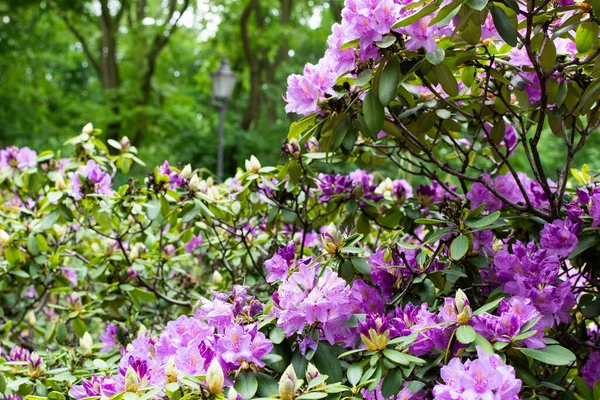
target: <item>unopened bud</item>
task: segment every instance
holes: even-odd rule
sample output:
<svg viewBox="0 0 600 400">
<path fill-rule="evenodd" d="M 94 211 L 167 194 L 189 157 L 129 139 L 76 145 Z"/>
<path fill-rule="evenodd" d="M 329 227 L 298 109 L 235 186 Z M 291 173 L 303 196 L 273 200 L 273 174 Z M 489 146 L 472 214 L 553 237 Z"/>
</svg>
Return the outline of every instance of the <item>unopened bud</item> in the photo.
<svg viewBox="0 0 600 400">
<path fill-rule="evenodd" d="M 138 391 L 139 387 L 139 379 L 138 375 L 134 369 L 130 366 L 127 369 L 125 376 L 125 391 L 128 392 L 136 393 Z"/>
<path fill-rule="evenodd" d="M 261 167 L 261 165 L 258 159 L 257 159 L 253 154 L 250 159 L 251 160 L 245 160 L 245 164 L 246 170 L 248 173 L 252 173 L 254 174 L 258 173 Z"/>
<path fill-rule="evenodd" d="M 195 173 L 190 180 L 189 183 L 189 191 L 193 193 L 198 192 L 199 188 L 200 181 L 197 175 Z"/>
<path fill-rule="evenodd" d="M 187 164 L 182 170 L 180 174 L 181 177 L 185 179 L 189 179 L 192 173 L 192 168 L 190 164 Z"/>
<path fill-rule="evenodd" d="M 310 152 L 312 153 L 321 151 L 321 145 L 319 141 L 314 137 L 310 137 L 305 144 L 306 149 Z"/>
<path fill-rule="evenodd" d="M 80 297 L 76 292 L 69 294 L 66 296 L 67 308 L 69 311 L 79 312 L 83 310 L 82 302 Z"/>
<path fill-rule="evenodd" d="M 31 378 L 37 378 L 40 376 L 44 369 L 44 365 L 42 360 L 38 353 L 35 351 L 31 353 L 31 354 L 28 361 L 28 373 Z"/>
<path fill-rule="evenodd" d="M 242 400 L 242 398 L 236 390 L 232 387 L 229 390 L 227 397 L 227 400 Z"/>
<path fill-rule="evenodd" d="M 221 366 L 216 357 L 214 357 L 209 366 L 206 373 L 206 379 L 210 393 L 214 395 L 220 394 L 222 392 L 224 381 L 224 374 Z"/>
<path fill-rule="evenodd" d="M 26 318 L 30 326 L 34 327 L 36 324 L 36 318 L 35 314 L 33 310 L 31 310 L 26 314 Z"/>
<path fill-rule="evenodd" d="M 9 238 L 10 238 L 9 234 L 5 231 L 4 230 L 0 230 L 0 246 L 8 242 Z"/>
<path fill-rule="evenodd" d="M 165 378 L 167 383 L 171 383 L 176 382 L 178 378 L 177 375 L 177 369 L 175 363 L 174 356 L 170 356 L 165 367 Z"/>
<path fill-rule="evenodd" d="M 88 332 L 85 332 L 85 333 L 82 338 L 80 338 L 79 342 L 80 350 L 83 355 L 91 355 L 92 351 L 93 344 L 93 340 L 91 336 Z"/>
<path fill-rule="evenodd" d="M 58 174 L 55 182 L 55 189 L 60 190 L 64 190 L 68 187 L 67 186 L 62 175 Z"/>
<path fill-rule="evenodd" d="M 280 400 L 292 400 L 295 396 L 299 385 L 298 380 L 293 365 L 290 364 L 283 374 L 279 382 L 279 388 Z"/>
<path fill-rule="evenodd" d="M 130 260 L 133 261 L 139 258 L 139 251 L 138 246 L 133 246 L 129 256 Z"/>
<path fill-rule="evenodd" d="M 213 178 L 209 176 L 206 180 L 207 187 L 209 188 L 213 186 L 214 184 Z"/>
<path fill-rule="evenodd" d="M 472 313 L 471 312 L 471 308 L 469 305 L 465 305 L 463 310 L 457 316 L 457 322 L 461 325 L 467 325 L 469 321 L 471 318 Z"/>
<path fill-rule="evenodd" d="M 218 270 L 215 270 L 213 273 L 212 278 L 212 282 L 216 284 L 218 284 L 222 282 L 223 280 L 223 278 L 221 274 Z"/>
<path fill-rule="evenodd" d="M 87 123 L 82 129 L 81 133 L 89 135 L 93 133 L 94 129 L 92 123 Z"/>
<path fill-rule="evenodd" d="M 289 153 L 292 158 L 297 159 L 300 157 L 300 147 L 299 143 L 297 139 L 291 139 L 285 144 L 287 152 Z"/>
<path fill-rule="evenodd" d="M 143 335 L 147 333 L 147 327 L 146 329 L 145 325 L 141 324 L 138 330 L 138 336 Z"/>
<path fill-rule="evenodd" d="M 311 363 L 309 362 L 307 366 L 306 373 L 306 379 L 307 383 L 308 383 L 320 375 L 320 373 L 316 367 Z M 322 383 L 317 386 L 322 386 L 326 384 L 323 381 Z"/>
<path fill-rule="evenodd" d="M 341 233 L 333 223 L 330 223 L 325 233 L 323 233 L 321 238 L 322 240 L 322 244 L 324 248 L 327 252 L 331 254 L 335 254 L 338 250 L 338 249 L 342 247 L 343 237 Z"/>
<path fill-rule="evenodd" d="M 469 304 L 468 298 L 467 297 L 465 293 L 460 289 L 458 289 L 456 294 L 455 297 L 455 302 L 457 310 L 460 314 L 462 312 L 465 306 Z"/>
<path fill-rule="evenodd" d="M 127 136 L 123 136 L 120 141 L 121 148 L 121 152 L 125 153 L 129 151 L 131 143 L 129 138 Z"/>
</svg>

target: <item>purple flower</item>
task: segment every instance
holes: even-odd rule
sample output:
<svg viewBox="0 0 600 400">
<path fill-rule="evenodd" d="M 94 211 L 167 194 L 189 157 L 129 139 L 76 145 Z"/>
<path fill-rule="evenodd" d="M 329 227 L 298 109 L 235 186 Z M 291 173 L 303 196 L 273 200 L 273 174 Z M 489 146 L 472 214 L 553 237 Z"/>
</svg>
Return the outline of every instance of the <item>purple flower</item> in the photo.
<svg viewBox="0 0 600 400">
<path fill-rule="evenodd" d="M 191 254 L 195 251 L 194 250 L 201 246 L 203 242 L 201 233 L 200 233 L 196 236 L 192 236 L 192 238 L 185 244 L 184 248 L 186 252 L 187 253 Z"/>
<path fill-rule="evenodd" d="M 250 334 L 244 331 L 244 327 L 234 324 L 227 328 L 223 337 L 218 340 L 217 345 L 217 349 L 221 352 L 221 356 L 226 363 L 235 364 L 242 360 L 250 361 L 253 357 L 252 348 L 252 338 Z"/>
<path fill-rule="evenodd" d="M 569 220 L 555 220 L 554 222 L 546 224 L 540 233 L 541 237 L 540 244 L 543 249 L 547 249 L 548 255 L 555 255 L 559 257 L 567 257 L 577 246 L 578 242 L 577 235 L 581 227 L 581 224 L 573 223 Z"/>
<path fill-rule="evenodd" d="M 104 172 L 96 162 L 92 160 L 88 160 L 87 164 L 81 167 L 75 172 L 70 174 L 72 185 L 71 194 L 75 200 L 80 200 L 85 194 L 92 193 L 107 195 L 112 195 L 112 179 L 108 173 Z"/>
<path fill-rule="evenodd" d="M 477 347 L 478 359 L 474 360 L 468 360 L 463 364 L 459 358 L 453 358 L 448 365 L 441 368 L 440 375 L 444 383 L 436 385 L 433 390 L 433 394 L 436 400 L 458 400 L 495 399 L 518 400 L 522 382 L 516 378 L 514 368 L 505 364 L 499 356 L 490 354 Z"/>
<path fill-rule="evenodd" d="M 278 249 L 277 253 L 273 255 L 273 257 L 265 261 L 265 267 L 269 273 L 266 278 L 266 281 L 270 283 L 280 280 L 282 281 L 288 277 L 289 271 L 295 259 L 295 243 L 291 240 L 286 246 L 286 247 Z"/>
<path fill-rule="evenodd" d="M 586 363 L 581 370 L 581 375 L 583 380 L 588 384 L 590 388 L 593 388 L 595 383 L 600 379 L 600 351 L 593 351 L 590 355 Z"/>
<path fill-rule="evenodd" d="M 319 89 L 310 82 L 310 80 L 304 76 L 295 74 L 289 76 L 287 81 L 288 87 L 285 98 L 284 98 L 287 103 L 284 110 L 288 113 L 296 113 L 302 115 L 307 115 L 317 111 L 318 109 Z"/>
<path fill-rule="evenodd" d="M 110 377 L 99 377 L 94 375 L 89 379 L 83 379 L 81 385 L 74 385 L 69 392 L 69 395 L 78 400 L 88 397 L 99 396 L 108 398 L 123 390 L 124 388 L 118 386 L 116 382 Z"/>
<path fill-rule="evenodd" d="M 100 335 L 100 339 L 105 346 L 99 351 L 103 352 L 107 352 L 118 345 L 119 341 L 118 340 L 118 334 L 119 324 L 109 324 L 104 332 Z"/>
<path fill-rule="evenodd" d="M 546 343 L 543 339 L 544 335 L 544 326 L 541 320 L 541 314 L 532 304 L 531 300 L 521 297 L 515 296 L 506 300 L 502 300 L 499 305 L 498 310 L 499 316 L 495 316 L 485 312 L 472 319 L 475 330 L 487 339 L 503 342 L 511 342 L 515 336 L 520 335 L 523 327 L 530 322 L 538 320 L 530 329 L 538 332 L 522 341 L 529 348 L 537 349 L 546 347 Z"/>
<path fill-rule="evenodd" d="M 28 168 L 35 168 L 37 165 L 37 156 L 36 152 L 27 147 L 18 148 L 14 146 L 11 146 L 3 150 L 0 150 L 0 169 L 6 167 L 10 167 L 14 169 L 24 170 Z"/>
</svg>

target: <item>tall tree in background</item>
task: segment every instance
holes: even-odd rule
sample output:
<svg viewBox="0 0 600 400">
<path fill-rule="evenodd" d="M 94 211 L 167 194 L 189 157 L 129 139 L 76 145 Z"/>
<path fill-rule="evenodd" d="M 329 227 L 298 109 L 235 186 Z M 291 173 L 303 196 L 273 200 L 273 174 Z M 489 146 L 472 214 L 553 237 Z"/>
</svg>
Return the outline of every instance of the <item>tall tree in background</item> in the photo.
<svg viewBox="0 0 600 400">
<path fill-rule="evenodd" d="M 87 58 L 97 73 L 105 100 L 113 112 L 113 120 L 108 126 L 108 137 L 114 139 L 120 137 L 121 123 L 120 115 L 123 104 L 121 96 L 120 58 L 119 35 L 125 18 L 127 31 L 132 33 L 139 42 L 139 49 L 147 49 L 137 61 L 141 72 L 138 85 L 139 96 L 136 102 L 139 114 L 138 122 L 133 139 L 134 145 L 140 145 L 143 140 L 148 124 L 147 108 L 151 101 L 152 81 L 159 56 L 176 30 L 183 15 L 190 5 L 190 0 L 169 0 L 166 8 L 162 7 L 162 2 L 153 2 L 158 4 L 149 4 L 149 0 L 121 0 L 117 1 L 99 0 L 100 14 L 94 13 L 91 2 L 51 2 L 50 5 L 80 43 Z M 90 27 L 96 26 L 98 30 L 90 32 Z M 156 22 L 149 24 L 145 22 L 149 19 Z M 95 39 L 97 44 L 92 44 Z"/>
</svg>

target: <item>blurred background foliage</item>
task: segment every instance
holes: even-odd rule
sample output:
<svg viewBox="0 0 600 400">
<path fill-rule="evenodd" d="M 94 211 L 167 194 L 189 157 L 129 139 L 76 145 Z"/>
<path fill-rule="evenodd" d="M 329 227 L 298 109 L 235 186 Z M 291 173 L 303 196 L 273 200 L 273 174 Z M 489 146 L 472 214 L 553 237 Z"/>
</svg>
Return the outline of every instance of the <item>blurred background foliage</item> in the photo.
<svg viewBox="0 0 600 400">
<path fill-rule="evenodd" d="M 141 158 L 151 166 L 159 164 L 166 159 L 175 164 L 192 164 L 214 170 L 216 162 L 218 107 L 211 99 L 211 73 L 218 69 L 221 59 L 227 56 L 238 79 L 226 119 L 225 176 L 231 175 L 253 153 L 264 165 L 279 163 L 280 149 L 293 116 L 285 115 L 283 97 L 288 74 L 300 72 L 306 62 L 316 63 L 324 52 L 331 25 L 340 17 L 342 0 L 0 0 L 0 148 L 13 144 L 35 148 L 64 150 L 63 143 L 90 121 L 109 138 L 128 136 L 139 149 Z M 564 152 L 562 141 L 547 132 L 547 148 L 543 155 L 547 166 L 560 163 Z M 597 136 L 592 136 L 590 144 L 577 156 L 575 167 L 600 157 Z M 525 160 L 517 160 L 517 164 L 527 171 Z M 139 168 L 132 173 L 142 175 L 146 169 Z"/>
</svg>

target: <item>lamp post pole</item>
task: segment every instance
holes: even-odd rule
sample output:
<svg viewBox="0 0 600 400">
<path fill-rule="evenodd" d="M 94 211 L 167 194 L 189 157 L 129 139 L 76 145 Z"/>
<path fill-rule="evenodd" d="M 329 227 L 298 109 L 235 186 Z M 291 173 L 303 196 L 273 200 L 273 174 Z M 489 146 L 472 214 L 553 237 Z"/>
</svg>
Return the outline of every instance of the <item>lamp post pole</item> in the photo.
<svg viewBox="0 0 600 400">
<path fill-rule="evenodd" d="M 224 125 L 226 112 L 236 81 L 236 77 L 231 68 L 227 59 L 224 57 L 218 70 L 212 74 L 213 81 L 212 82 L 213 96 L 219 103 L 218 143 L 217 144 L 217 176 L 220 182 L 223 178 L 224 156 Z"/>
<path fill-rule="evenodd" d="M 228 106 L 227 101 L 222 101 L 220 105 L 219 114 L 218 137 L 217 167 L 217 175 L 220 182 L 223 178 L 223 169 L 224 147 L 224 124 L 226 111 Z"/>
</svg>

